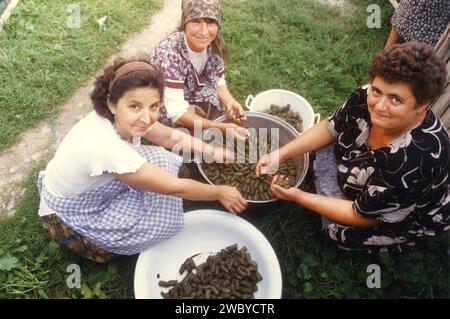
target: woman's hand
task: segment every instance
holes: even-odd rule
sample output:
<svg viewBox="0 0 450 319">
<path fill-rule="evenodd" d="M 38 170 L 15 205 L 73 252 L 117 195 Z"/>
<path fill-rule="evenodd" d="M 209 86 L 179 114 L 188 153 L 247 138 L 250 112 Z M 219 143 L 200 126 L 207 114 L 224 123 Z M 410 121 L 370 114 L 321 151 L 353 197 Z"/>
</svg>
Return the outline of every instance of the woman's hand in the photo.
<svg viewBox="0 0 450 319">
<path fill-rule="evenodd" d="M 241 104 L 235 100 L 231 100 L 225 104 L 225 107 L 227 111 L 227 117 L 234 122 L 240 124 L 247 120 L 245 113 Z"/>
<path fill-rule="evenodd" d="M 275 197 L 282 200 L 295 202 L 296 203 L 300 204 L 303 191 L 297 188 L 293 187 L 291 187 L 287 189 L 276 183 L 280 183 L 281 184 L 287 181 L 287 177 L 286 177 L 282 175 L 276 175 L 272 180 L 270 186 L 270 190 Z"/>
<path fill-rule="evenodd" d="M 233 123 L 225 123 L 225 133 L 226 135 L 231 134 L 232 138 L 235 139 L 240 140 L 244 140 L 248 138 L 249 137 L 249 133 L 248 129 L 245 128 L 237 125 Z"/>
<path fill-rule="evenodd" d="M 218 185 L 219 190 L 218 199 L 223 206 L 230 212 L 234 214 L 240 213 L 246 209 L 248 204 L 246 200 L 245 200 L 237 189 L 237 188 L 225 185 Z"/>
<path fill-rule="evenodd" d="M 281 159 L 279 150 L 276 150 L 276 151 L 263 155 L 258 161 L 256 165 L 255 173 L 258 178 L 262 174 L 275 174 L 278 170 L 279 167 L 282 162 L 282 159 Z"/>
</svg>

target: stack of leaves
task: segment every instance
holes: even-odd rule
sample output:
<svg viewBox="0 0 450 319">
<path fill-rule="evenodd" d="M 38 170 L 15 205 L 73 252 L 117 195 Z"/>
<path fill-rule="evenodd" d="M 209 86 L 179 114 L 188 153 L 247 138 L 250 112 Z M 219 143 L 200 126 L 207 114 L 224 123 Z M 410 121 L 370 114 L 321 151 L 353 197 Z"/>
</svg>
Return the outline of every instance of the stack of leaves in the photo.
<svg viewBox="0 0 450 319">
<path fill-rule="evenodd" d="M 253 261 L 245 246 L 238 250 L 237 243 L 222 250 L 213 256 L 209 256 L 206 262 L 196 266 L 193 259 L 196 255 L 188 258 L 182 265 L 179 272 L 182 274 L 187 271 L 186 275 L 180 283 L 176 280 L 164 281 L 160 281 L 159 285 L 163 287 L 172 287 L 167 293 L 160 292 L 164 299 L 254 299 L 254 292 L 258 291 L 257 283 L 263 279 L 261 275 L 258 271 L 257 263 Z"/>
<path fill-rule="evenodd" d="M 290 104 L 281 107 L 277 105 L 272 104 L 269 109 L 264 112 L 274 116 L 275 116 L 283 120 L 294 127 L 300 134 L 303 130 L 303 120 L 299 114 L 298 112 L 290 110 L 291 106 Z"/>
<path fill-rule="evenodd" d="M 236 158 L 236 163 L 203 163 L 202 167 L 205 174 L 212 183 L 216 185 L 229 185 L 237 188 L 247 200 L 256 201 L 265 201 L 275 198 L 270 191 L 270 183 L 273 176 L 261 174 L 258 178 L 255 173 L 256 165 L 256 158 L 257 154 L 265 154 L 272 151 L 272 145 L 276 145 L 278 150 L 279 140 L 275 137 L 260 135 L 260 137 L 253 136 L 244 142 L 241 141 L 233 145 Z M 298 172 L 303 171 L 304 167 L 303 158 L 298 167 L 292 159 L 289 159 L 280 164 L 277 173 L 288 177 L 289 185 L 287 188 L 294 186 L 297 180 Z M 228 149 L 232 149 L 230 145 L 225 144 Z"/>
</svg>

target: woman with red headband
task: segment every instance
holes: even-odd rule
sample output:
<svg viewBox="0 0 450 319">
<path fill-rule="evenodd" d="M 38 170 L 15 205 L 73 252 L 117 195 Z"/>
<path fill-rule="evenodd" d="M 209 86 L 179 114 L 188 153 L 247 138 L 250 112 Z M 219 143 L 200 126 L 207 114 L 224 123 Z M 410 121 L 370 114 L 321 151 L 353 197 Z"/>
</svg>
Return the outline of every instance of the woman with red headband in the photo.
<svg viewBox="0 0 450 319">
<path fill-rule="evenodd" d="M 232 132 L 235 138 L 245 138 L 247 131 L 233 123 L 217 123 L 212 120 L 225 113 L 238 125 L 247 119 L 241 105 L 229 92 L 224 75 L 224 64 L 229 60 L 229 54 L 227 46 L 220 33 L 220 29 L 222 17 L 222 8 L 219 0 L 182 0 L 182 9 L 181 24 L 178 31 L 171 34 L 151 51 L 149 61 L 163 71 L 165 79 L 164 106 L 171 124 L 192 129 L 195 123 L 201 123 L 202 129 L 216 128 L 225 133 Z"/>
<path fill-rule="evenodd" d="M 165 149 L 179 149 L 203 153 L 219 161 L 223 160 L 226 150 L 213 147 L 157 122 L 164 83 L 162 76 L 153 66 L 143 60 L 129 61 L 117 60 L 113 65 L 105 69 L 104 74 L 97 78 L 91 98 L 95 109 L 72 128 L 62 142 L 53 158 L 39 175 L 38 186 L 41 198 L 39 214 L 44 226 L 52 238 L 88 259 L 98 262 L 106 261 L 118 256 L 135 254 L 179 232 L 183 226 L 183 199 L 207 201 L 219 200 L 231 213 L 238 213 L 245 209 L 247 203 L 236 188 L 228 186 L 215 186 L 177 177 L 183 158 Z M 141 136 L 155 145 L 140 145 Z"/>
</svg>

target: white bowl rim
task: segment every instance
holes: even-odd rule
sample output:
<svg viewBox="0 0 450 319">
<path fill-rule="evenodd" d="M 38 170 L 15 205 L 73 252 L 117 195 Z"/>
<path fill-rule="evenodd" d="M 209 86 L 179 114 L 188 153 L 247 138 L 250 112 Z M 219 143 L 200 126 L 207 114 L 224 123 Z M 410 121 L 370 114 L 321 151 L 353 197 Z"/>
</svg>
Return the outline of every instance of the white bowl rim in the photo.
<svg viewBox="0 0 450 319">
<path fill-rule="evenodd" d="M 254 96 L 252 101 L 250 104 L 250 111 L 253 111 L 251 107 L 255 99 L 266 94 L 275 93 L 281 93 L 291 95 L 303 101 L 304 102 L 311 114 L 314 116 L 314 111 L 311 105 L 304 97 L 299 94 L 295 92 L 283 89 L 269 89 L 271 90 L 266 90 L 261 92 Z"/>
</svg>

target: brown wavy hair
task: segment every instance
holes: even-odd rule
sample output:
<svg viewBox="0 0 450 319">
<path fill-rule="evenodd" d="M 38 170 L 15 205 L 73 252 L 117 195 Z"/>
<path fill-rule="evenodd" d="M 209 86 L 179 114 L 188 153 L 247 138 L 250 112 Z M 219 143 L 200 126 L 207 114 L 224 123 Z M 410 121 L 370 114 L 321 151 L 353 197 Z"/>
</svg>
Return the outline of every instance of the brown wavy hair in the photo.
<svg viewBox="0 0 450 319">
<path fill-rule="evenodd" d="M 382 78 L 389 83 L 404 83 L 410 85 L 413 94 L 419 106 L 427 102 L 431 102 L 441 94 L 446 82 L 446 72 L 444 63 L 436 55 L 433 47 L 427 44 L 414 41 L 395 45 L 384 50 L 375 57 L 368 71 L 369 75 L 369 82 L 372 83 L 377 76 Z"/>
<path fill-rule="evenodd" d="M 95 111 L 101 116 L 106 117 L 112 124 L 114 121 L 114 117 L 107 104 L 109 98 L 109 103 L 116 104 L 126 91 L 141 87 L 148 87 L 158 89 L 162 102 L 164 89 L 164 79 L 162 73 L 155 68 L 155 71 L 148 70 L 144 71 L 136 71 L 122 77 L 115 83 L 111 93 L 109 93 L 109 84 L 114 78 L 116 71 L 125 64 L 134 61 L 139 61 L 151 64 L 146 60 L 141 58 L 128 60 L 121 58 L 117 58 L 113 63 L 113 64 L 105 68 L 103 74 L 97 77 L 94 84 L 94 89 L 90 96 Z"/>
</svg>

